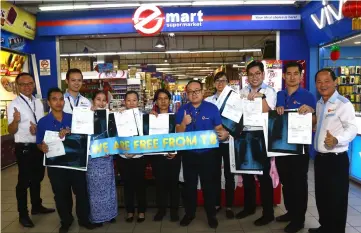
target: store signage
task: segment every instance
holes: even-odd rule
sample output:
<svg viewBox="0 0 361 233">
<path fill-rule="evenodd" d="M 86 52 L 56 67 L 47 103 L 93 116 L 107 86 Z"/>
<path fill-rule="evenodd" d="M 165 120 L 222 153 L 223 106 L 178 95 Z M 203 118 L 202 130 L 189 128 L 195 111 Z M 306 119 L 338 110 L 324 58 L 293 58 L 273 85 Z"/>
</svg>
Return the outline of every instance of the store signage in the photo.
<svg viewBox="0 0 361 233">
<path fill-rule="evenodd" d="M 2 31 L 1 36 L 1 47 L 7 48 L 18 51 L 24 51 L 26 46 L 26 39 L 22 37 L 11 33 L 6 31 Z"/>
<path fill-rule="evenodd" d="M 36 17 L 33 15 L 9 3 L 5 1 L 1 1 L 1 29 L 7 31 L 8 31 L 26 38 L 30 39 L 34 39 L 36 30 Z"/>
<path fill-rule="evenodd" d="M 136 10 L 133 16 L 133 21 L 134 27 L 137 31 L 139 33 L 146 36 L 152 36 L 157 34 L 161 32 L 164 26 L 171 28 L 184 27 L 201 27 L 203 20 L 203 14 L 201 10 L 197 12 L 187 13 L 164 13 L 160 8 L 154 5 L 142 5 Z"/>
<path fill-rule="evenodd" d="M 343 18 L 342 9 L 343 4 L 348 0 L 339 0 L 339 4 L 338 11 L 336 9 L 333 4 L 329 3 L 329 1 L 327 0 L 322 0 L 323 8 L 322 6 L 320 18 L 318 18 L 316 14 L 312 14 L 311 17 L 316 26 L 320 29 L 323 29 L 326 25 L 332 25 L 335 21 L 339 21 Z"/>
</svg>

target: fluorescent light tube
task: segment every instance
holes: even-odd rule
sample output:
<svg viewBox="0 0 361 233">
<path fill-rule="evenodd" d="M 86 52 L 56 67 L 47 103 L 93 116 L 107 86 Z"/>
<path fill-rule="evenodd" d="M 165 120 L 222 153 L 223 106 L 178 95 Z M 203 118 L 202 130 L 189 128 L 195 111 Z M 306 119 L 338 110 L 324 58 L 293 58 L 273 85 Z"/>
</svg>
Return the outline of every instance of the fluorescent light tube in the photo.
<svg viewBox="0 0 361 233">
<path fill-rule="evenodd" d="M 263 1 L 254 0 L 250 1 L 245 1 L 244 4 L 247 5 L 290 5 L 295 3 L 295 0 L 287 0 L 281 1 L 283 0 L 273 1 Z"/>
<path fill-rule="evenodd" d="M 223 5 L 241 5 L 245 3 L 242 1 L 196 1 L 191 4 L 194 6 L 206 6 Z"/>
<path fill-rule="evenodd" d="M 138 3 L 125 3 L 123 4 L 93 4 L 83 5 L 85 4 L 79 5 L 74 4 L 70 5 L 69 4 L 67 5 L 43 5 L 39 6 L 39 9 L 42 11 L 54 11 L 69 10 L 86 9 L 90 9 L 109 8 L 118 8 L 137 7 L 141 5 Z"/>
<path fill-rule="evenodd" d="M 259 49 L 240 49 L 239 52 L 260 52 L 263 50 Z"/>
<path fill-rule="evenodd" d="M 171 54 L 184 53 L 188 53 L 191 51 L 184 50 L 181 50 L 177 51 L 167 51 L 164 53 Z"/>
<path fill-rule="evenodd" d="M 149 5 L 164 6 L 189 6 L 193 4 L 190 2 L 154 2 L 156 3 L 146 4 L 141 4 L 144 5 Z"/>
</svg>

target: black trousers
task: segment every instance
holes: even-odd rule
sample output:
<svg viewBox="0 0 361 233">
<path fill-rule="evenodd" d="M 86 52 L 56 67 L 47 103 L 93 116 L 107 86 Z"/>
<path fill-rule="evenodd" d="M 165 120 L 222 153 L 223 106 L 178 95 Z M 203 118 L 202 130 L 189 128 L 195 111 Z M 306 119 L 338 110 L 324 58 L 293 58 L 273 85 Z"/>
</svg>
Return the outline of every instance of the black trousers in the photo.
<svg viewBox="0 0 361 233">
<path fill-rule="evenodd" d="M 263 209 L 263 216 L 274 216 L 273 201 L 273 185 L 272 180 L 270 176 L 270 160 L 271 159 L 267 158 L 263 165 L 263 175 L 259 175 L 257 176 L 260 183 L 260 188 L 262 205 Z M 255 211 L 256 207 L 256 185 L 254 175 L 248 174 L 242 174 L 243 179 L 244 191 L 244 210 L 251 212 Z"/>
<path fill-rule="evenodd" d="M 169 206 L 172 211 L 177 211 L 179 207 L 180 196 L 179 185 L 179 176 L 181 164 L 181 156 L 179 153 L 172 159 L 167 159 L 167 157 L 162 155 L 151 156 L 150 160 L 151 160 L 153 174 L 155 178 L 156 192 L 156 200 L 157 208 L 161 211 L 165 211 L 168 206 L 168 197 L 169 199 Z"/>
<path fill-rule="evenodd" d="M 347 217 L 349 182 L 349 160 L 347 152 L 337 155 L 336 154 L 330 155 L 321 155 L 319 152 L 316 156 L 314 164 L 315 178 L 315 185 L 316 203 L 319 215 L 319 221 L 323 232 L 341 233 L 345 233 L 345 229 Z"/>
<path fill-rule="evenodd" d="M 124 190 L 125 206 L 127 213 L 135 213 L 135 196 L 137 200 L 138 213 L 145 213 L 146 209 L 146 184 L 145 177 L 146 159 L 143 157 L 139 158 L 129 159 L 120 158 L 121 170 L 121 174 L 123 178 L 124 182 Z"/>
<path fill-rule="evenodd" d="M 227 208 L 231 208 L 233 204 L 234 200 L 235 185 L 234 174 L 231 173 L 230 166 L 229 148 L 229 144 L 225 143 L 220 143 L 219 149 L 217 151 L 217 163 L 218 161 L 217 168 L 218 173 L 217 178 L 217 187 L 218 187 L 216 199 L 216 206 L 220 206 L 221 204 L 221 180 L 222 172 L 221 168 L 222 164 L 222 159 L 223 161 L 224 172 L 225 182 L 226 206 Z"/>
<path fill-rule="evenodd" d="M 72 210 L 73 206 L 72 193 L 72 190 L 75 195 L 76 199 L 76 212 L 79 222 L 84 223 L 88 223 L 90 210 L 88 195 L 87 190 L 86 176 L 86 172 L 82 171 L 59 168 L 48 167 L 48 175 L 51 183 L 57 210 L 63 226 L 70 226 L 73 221 Z"/>
<path fill-rule="evenodd" d="M 299 155 L 282 156 L 276 157 L 276 164 L 280 179 L 283 186 L 282 188 L 285 206 L 287 210 L 291 217 L 291 222 L 298 224 L 303 224 L 305 220 L 305 214 L 307 210 L 308 192 L 308 176 L 307 176 L 309 165 L 309 154 Z"/>
<path fill-rule="evenodd" d="M 28 144 L 16 143 L 15 148 L 15 152 L 17 160 L 18 168 L 18 182 L 16 188 L 16 194 L 18 207 L 18 211 L 20 216 L 28 216 L 27 201 L 27 189 L 30 188 L 30 193 L 32 208 L 35 209 L 40 207 L 42 203 L 42 199 L 40 198 L 41 186 L 41 182 L 44 177 L 45 168 L 43 165 L 43 153 L 37 148 L 36 144 Z"/>
<path fill-rule="evenodd" d="M 208 217 L 213 217 L 216 215 L 216 211 L 215 207 L 217 187 L 216 188 L 217 177 L 219 173 L 217 172 L 218 164 L 217 159 L 216 150 L 211 150 L 206 152 L 200 153 L 196 153 L 191 151 L 183 152 L 182 157 L 183 166 L 184 188 L 184 193 L 185 211 L 188 216 L 194 217 L 196 212 L 197 202 L 197 193 L 198 175 L 200 178 L 200 180 L 204 198 L 204 204 L 206 212 Z"/>
</svg>

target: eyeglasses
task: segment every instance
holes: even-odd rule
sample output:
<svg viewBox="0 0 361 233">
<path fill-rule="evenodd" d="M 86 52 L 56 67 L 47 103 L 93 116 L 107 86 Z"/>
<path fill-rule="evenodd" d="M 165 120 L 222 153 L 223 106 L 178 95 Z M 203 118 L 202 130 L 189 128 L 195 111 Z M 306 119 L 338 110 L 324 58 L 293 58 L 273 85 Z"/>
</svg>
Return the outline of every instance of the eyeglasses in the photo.
<svg viewBox="0 0 361 233">
<path fill-rule="evenodd" d="M 199 95 L 200 94 L 202 90 L 198 89 L 200 90 L 191 91 L 187 91 L 187 94 L 190 95 Z"/>
<path fill-rule="evenodd" d="M 28 83 L 18 83 L 17 85 L 21 87 L 32 87 L 34 84 L 34 82 L 30 82 Z"/>
<path fill-rule="evenodd" d="M 255 78 L 253 77 L 260 78 L 262 74 L 262 72 L 258 72 L 253 74 L 251 73 L 252 74 L 248 74 L 249 79 L 250 78 Z"/>
<path fill-rule="evenodd" d="M 218 84 L 223 84 L 227 83 L 227 80 L 222 80 L 219 79 L 215 80 L 215 83 Z"/>
</svg>

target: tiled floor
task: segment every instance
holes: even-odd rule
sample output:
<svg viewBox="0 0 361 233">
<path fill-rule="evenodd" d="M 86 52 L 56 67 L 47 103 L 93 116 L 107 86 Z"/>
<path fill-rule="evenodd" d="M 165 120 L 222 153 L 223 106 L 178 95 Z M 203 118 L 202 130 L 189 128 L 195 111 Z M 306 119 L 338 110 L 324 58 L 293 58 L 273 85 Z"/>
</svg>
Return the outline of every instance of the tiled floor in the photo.
<svg viewBox="0 0 361 233">
<path fill-rule="evenodd" d="M 18 214 L 16 211 L 16 204 L 15 189 L 17 177 L 17 167 L 13 166 L 1 172 L 1 232 L 8 233 L 21 233 L 25 232 L 44 233 L 58 232 L 59 224 L 59 219 L 57 213 L 43 216 L 34 216 L 32 218 L 36 226 L 30 229 L 21 227 L 18 221 Z M 115 232 L 143 232 L 154 233 L 158 232 L 167 233 L 184 233 L 199 232 L 206 233 L 215 231 L 209 228 L 206 222 L 206 217 L 203 208 L 199 208 L 196 219 L 192 222 L 188 228 L 181 227 L 176 223 L 170 223 L 166 217 L 162 222 L 158 223 L 151 221 L 156 209 L 149 209 L 146 216 L 146 222 L 139 224 L 129 224 L 124 221 L 124 209 L 120 209 L 120 214 L 117 219 L 117 222 L 113 224 L 106 224 L 101 228 L 89 231 L 84 228 L 79 227 L 75 221 L 69 232 L 92 232 L 96 233 Z M 284 224 L 274 222 L 264 227 L 257 227 L 253 225 L 253 221 L 262 214 L 259 208 L 254 216 L 241 220 L 227 220 L 223 211 L 218 216 L 219 226 L 215 232 L 230 233 L 279 233 L 283 232 Z M 361 232 L 361 187 L 351 183 L 349 197 L 347 233 L 354 233 Z M 305 227 L 310 228 L 319 226 L 317 219 L 318 215 L 315 200 L 313 172 L 313 166 L 311 163 L 309 175 L 309 199 Z M 53 196 L 48 178 L 45 178 L 42 184 L 42 194 L 43 202 L 46 207 L 55 207 Z M 284 213 L 284 204 L 275 207 L 276 216 Z M 307 232 L 306 228 L 299 233 Z M 234 208 L 238 212 L 241 208 Z"/>
</svg>

